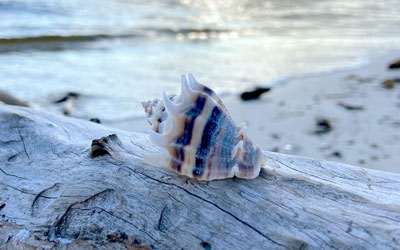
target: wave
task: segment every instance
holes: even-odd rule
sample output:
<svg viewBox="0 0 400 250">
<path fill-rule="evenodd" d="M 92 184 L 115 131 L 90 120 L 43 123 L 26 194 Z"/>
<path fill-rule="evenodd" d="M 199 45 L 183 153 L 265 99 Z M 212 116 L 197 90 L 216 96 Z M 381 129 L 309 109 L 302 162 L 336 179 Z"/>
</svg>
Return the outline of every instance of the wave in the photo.
<svg viewBox="0 0 400 250">
<path fill-rule="evenodd" d="M 200 33 L 204 33 L 208 34 L 215 33 L 224 33 L 233 32 L 233 30 L 225 29 L 204 28 L 154 28 L 146 28 L 141 30 L 151 30 L 156 31 L 160 33 L 178 34 Z"/>
<path fill-rule="evenodd" d="M 69 36 L 53 35 L 35 36 L 31 37 L 9 38 L 0 38 L 0 53 L 20 51 L 33 50 L 57 50 L 74 49 L 85 48 L 88 43 L 100 41 L 99 40 L 132 38 L 136 36 L 135 34 L 114 35 L 100 34 L 93 35 L 73 35 Z"/>
<path fill-rule="evenodd" d="M 58 50 L 91 48 L 90 43 L 98 42 L 99 41 L 132 39 L 137 38 L 145 38 L 154 39 L 158 37 L 169 37 L 175 39 L 179 35 L 186 37 L 190 40 L 209 38 L 215 38 L 218 34 L 234 32 L 233 31 L 227 30 L 204 28 L 195 29 L 191 28 L 176 29 L 172 28 L 142 28 L 129 32 L 131 33 L 115 34 L 103 34 L 81 35 L 48 35 L 10 38 L 0 38 L 0 53 L 34 50 Z"/>
<path fill-rule="evenodd" d="M 23 44 L 36 43 L 46 43 L 69 42 L 79 42 L 94 41 L 102 39 L 105 39 L 116 38 L 120 36 L 116 36 L 101 34 L 97 34 L 95 35 L 76 35 L 68 36 L 52 35 L 48 35 L 32 37 L 10 38 L 0 38 L 0 46 L 5 45 Z"/>
</svg>

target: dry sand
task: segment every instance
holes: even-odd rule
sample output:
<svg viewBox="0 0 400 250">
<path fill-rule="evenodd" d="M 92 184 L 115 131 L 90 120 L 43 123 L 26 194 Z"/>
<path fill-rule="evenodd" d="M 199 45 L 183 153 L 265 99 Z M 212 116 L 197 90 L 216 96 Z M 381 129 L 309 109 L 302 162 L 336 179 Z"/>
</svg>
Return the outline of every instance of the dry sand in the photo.
<svg viewBox="0 0 400 250">
<path fill-rule="evenodd" d="M 244 102 L 236 96 L 227 96 L 222 99 L 236 122 L 247 122 L 249 137 L 266 151 L 274 151 L 339 162 L 373 169 L 400 173 L 400 82 L 391 89 L 384 89 L 381 83 L 386 79 L 400 78 L 400 70 L 388 70 L 387 65 L 400 57 L 399 51 L 371 58 L 371 62 L 357 69 L 317 74 L 313 76 L 293 78 L 289 83 L 275 88 L 264 95 L 259 100 Z M 145 132 L 149 126 L 143 119 L 128 123 L 112 124 L 124 129 Z M 332 130 L 324 134 L 314 134 L 317 118 L 324 118 L 329 120 L 332 126 Z M 363 110 L 349 110 L 337 104 L 343 102 L 353 105 L 362 106 Z"/>
</svg>

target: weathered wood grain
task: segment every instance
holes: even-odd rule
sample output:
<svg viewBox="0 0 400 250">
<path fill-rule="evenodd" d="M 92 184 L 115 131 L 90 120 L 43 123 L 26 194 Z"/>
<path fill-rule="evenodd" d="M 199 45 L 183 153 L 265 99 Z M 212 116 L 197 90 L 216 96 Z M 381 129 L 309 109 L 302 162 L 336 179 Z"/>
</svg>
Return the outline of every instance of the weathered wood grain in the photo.
<svg viewBox="0 0 400 250">
<path fill-rule="evenodd" d="M 267 153 L 270 168 L 262 171 L 259 177 L 253 180 L 234 179 L 208 182 L 197 182 L 175 174 L 168 170 L 151 166 L 142 161 L 145 153 L 157 150 L 148 140 L 146 135 L 111 129 L 92 122 L 56 116 L 26 108 L 0 105 L 0 248 L 13 249 L 23 248 L 92 249 L 97 248 L 158 249 L 400 249 L 400 175 L 381 172 L 335 163 L 274 153 Z M 92 140 L 107 137 L 94 143 L 107 153 L 98 152 L 93 158 L 88 157 Z"/>
</svg>

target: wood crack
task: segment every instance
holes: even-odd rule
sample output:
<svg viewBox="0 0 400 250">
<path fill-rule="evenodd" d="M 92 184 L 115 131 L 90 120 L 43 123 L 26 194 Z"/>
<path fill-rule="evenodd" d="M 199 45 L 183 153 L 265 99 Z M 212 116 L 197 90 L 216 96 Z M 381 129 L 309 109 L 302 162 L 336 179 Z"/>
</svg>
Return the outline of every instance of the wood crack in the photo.
<svg viewBox="0 0 400 250">
<path fill-rule="evenodd" d="M 24 151 L 26 155 L 28 158 L 29 160 L 30 158 L 30 157 L 28 153 L 27 152 L 27 151 L 24 139 L 23 139 L 20 128 L 18 126 L 18 130 L 20 138 L 22 142 Z"/>
<path fill-rule="evenodd" d="M 4 185 L 20 192 L 26 194 L 33 195 L 37 195 L 35 193 L 31 193 L 27 191 L 22 190 L 7 184 L 0 183 L 2 185 Z"/>
<path fill-rule="evenodd" d="M 30 180 L 24 177 L 19 176 L 7 173 L 7 172 L 0 168 L 0 171 L 5 174 L 5 175 L 10 176 L 21 179 L 28 180 Z"/>
<path fill-rule="evenodd" d="M 202 197 L 191 192 L 186 189 L 175 184 L 162 181 L 149 176 L 143 173 L 140 173 L 148 178 L 163 184 L 173 186 L 184 191 L 188 194 L 205 202 L 215 207 L 221 211 L 235 219 L 237 221 L 253 230 L 255 232 L 271 242 L 275 244 L 280 246 L 285 247 L 285 246 L 275 241 L 265 234 L 245 221 L 241 219 L 232 213 L 224 209 L 218 205 Z"/>
<path fill-rule="evenodd" d="M 297 169 L 290 167 L 289 165 L 282 162 L 274 158 L 270 158 L 272 159 L 277 162 L 278 162 L 284 166 L 294 171 L 304 174 L 304 175 L 313 177 L 320 180 L 326 181 L 326 182 L 334 184 L 333 182 L 323 178 L 317 176 L 309 173 L 303 172 Z"/>
</svg>

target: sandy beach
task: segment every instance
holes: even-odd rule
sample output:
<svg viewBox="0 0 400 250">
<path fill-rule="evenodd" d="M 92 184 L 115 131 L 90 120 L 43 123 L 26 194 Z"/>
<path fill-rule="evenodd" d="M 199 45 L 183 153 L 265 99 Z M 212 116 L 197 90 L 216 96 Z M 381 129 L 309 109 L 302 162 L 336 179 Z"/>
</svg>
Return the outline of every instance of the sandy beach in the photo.
<svg viewBox="0 0 400 250">
<path fill-rule="evenodd" d="M 272 89 L 258 100 L 244 102 L 240 100 L 239 96 L 225 96 L 221 98 L 237 123 L 246 122 L 249 137 L 267 151 L 272 151 L 334 161 L 379 170 L 400 173 L 400 107 L 400 84 L 396 84 L 392 89 L 382 88 L 382 82 L 386 79 L 400 78 L 400 70 L 387 70 L 388 63 L 400 58 L 399 51 L 373 57 L 370 62 L 355 69 L 346 69 L 300 77 L 294 77 L 287 83 Z M 145 119 L 127 122 L 113 123 L 108 125 L 136 132 L 146 132 L 149 127 Z M 318 119 L 328 120 L 331 126 L 331 130 L 325 133 L 316 133 Z M 354 109 L 348 109 L 339 104 L 352 105 Z M 197 80 L 202 81 L 200 75 Z"/>
<path fill-rule="evenodd" d="M 97 0 L 93 1 L 12 0 L 0 3 L 0 249 L 200 249 L 399 249 L 400 169 L 400 33 L 396 32 L 400 24 L 398 1 L 329 0 L 325 1 L 263 1 L 190 1 Z"/>
</svg>

